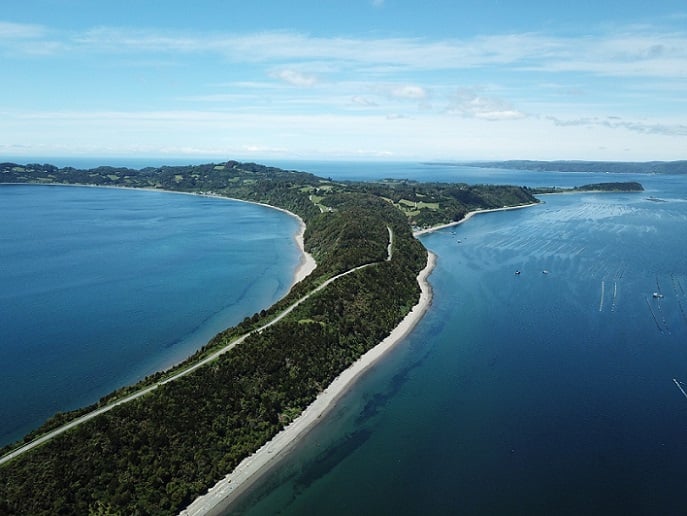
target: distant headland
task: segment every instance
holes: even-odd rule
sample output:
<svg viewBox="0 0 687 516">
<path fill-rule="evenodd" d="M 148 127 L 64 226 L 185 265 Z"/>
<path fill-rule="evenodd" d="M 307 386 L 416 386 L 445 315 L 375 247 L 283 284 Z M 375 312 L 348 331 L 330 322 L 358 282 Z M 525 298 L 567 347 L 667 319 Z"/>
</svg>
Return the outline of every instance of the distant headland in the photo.
<svg viewBox="0 0 687 516">
<path fill-rule="evenodd" d="M 600 183 L 589 184 L 573 187 L 566 188 L 562 187 L 542 187 L 532 188 L 531 192 L 535 194 L 566 193 L 597 192 L 640 192 L 644 191 L 644 187 L 638 182 L 606 182 Z"/>
</svg>

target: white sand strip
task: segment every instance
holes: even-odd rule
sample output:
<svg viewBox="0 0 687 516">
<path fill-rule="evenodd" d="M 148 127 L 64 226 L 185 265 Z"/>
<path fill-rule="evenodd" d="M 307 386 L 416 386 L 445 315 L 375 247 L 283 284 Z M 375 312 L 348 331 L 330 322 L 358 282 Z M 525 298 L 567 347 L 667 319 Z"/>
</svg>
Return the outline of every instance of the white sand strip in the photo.
<svg viewBox="0 0 687 516">
<path fill-rule="evenodd" d="M 439 230 L 459 225 L 467 221 L 475 215 L 483 213 L 488 213 L 511 210 L 535 206 L 540 203 L 531 203 L 529 204 L 491 209 L 477 210 L 468 212 L 463 219 L 453 222 L 415 231 L 414 236 L 418 236 Z"/>
<path fill-rule="evenodd" d="M 292 215 L 298 218 L 300 225 L 300 229 L 295 238 L 298 246 L 302 253 L 302 257 L 299 265 L 295 272 L 293 283 L 294 285 L 304 279 L 315 270 L 317 265 L 313 256 L 305 251 L 304 241 L 304 237 L 306 226 L 303 220 L 295 214 L 288 212 Z"/>
<path fill-rule="evenodd" d="M 419 301 L 387 338 L 366 353 L 334 380 L 301 415 L 253 454 L 242 461 L 233 471 L 211 488 L 207 494 L 198 498 L 180 514 L 184 516 L 194 516 L 203 515 L 210 516 L 219 515 L 226 511 L 235 500 L 242 493 L 275 464 L 292 448 L 296 440 L 304 436 L 350 387 L 354 381 L 414 328 L 431 304 L 431 288 L 427 280 L 435 264 L 435 255 L 429 252 L 427 264 L 417 277 L 421 292 Z"/>
</svg>

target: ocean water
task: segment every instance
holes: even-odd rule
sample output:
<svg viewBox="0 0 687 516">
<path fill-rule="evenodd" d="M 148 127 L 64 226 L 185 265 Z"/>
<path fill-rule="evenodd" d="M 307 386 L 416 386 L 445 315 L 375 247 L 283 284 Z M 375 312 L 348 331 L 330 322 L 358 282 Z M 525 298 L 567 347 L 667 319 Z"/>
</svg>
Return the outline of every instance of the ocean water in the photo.
<svg viewBox="0 0 687 516">
<path fill-rule="evenodd" d="M 296 449 L 245 497 L 235 513 L 261 514 L 683 514 L 687 505 L 687 483 L 683 469 L 687 461 L 687 400 L 672 380 L 687 381 L 687 178 L 676 176 L 536 173 L 405 163 L 298 162 L 266 163 L 343 180 L 371 180 L 389 177 L 430 181 L 521 184 L 531 186 L 573 186 L 602 181 L 640 180 L 648 191 L 636 194 L 583 194 L 544 196 L 545 203 L 532 208 L 481 215 L 458 227 L 421 237 L 424 244 L 439 257 L 432 278 L 434 304 L 417 328 L 355 385 Z M 82 405 L 120 385 L 177 360 L 202 343 L 209 321 L 240 319 L 271 303 L 287 287 L 299 256 L 292 241 L 294 219 L 270 210 L 240 216 L 224 201 L 158 193 L 89 189 L 83 199 L 66 206 L 53 200 L 85 188 L 0 187 L 0 279 L 0 426 L 8 441 L 36 425 L 16 419 L 27 414 L 37 420 L 54 412 L 54 398 L 66 393 L 65 409 Z M 57 282 L 55 249 L 31 268 L 25 253 L 35 242 L 55 236 L 49 222 L 75 233 L 87 232 L 79 218 L 69 215 L 79 204 L 88 207 L 86 221 L 101 213 L 108 224 L 90 232 L 93 245 L 80 247 L 63 261 L 67 265 L 84 253 L 83 275 L 61 289 L 79 299 L 90 267 L 103 276 L 147 264 L 143 272 L 110 283 L 127 285 L 127 294 L 112 295 L 117 306 L 141 297 L 141 307 L 117 313 L 102 306 L 110 297 L 98 294 L 71 311 L 56 303 L 39 282 Z M 28 322 L 21 335 L 40 332 L 47 336 L 10 351 L 3 333 L 23 315 Z M 161 268 L 169 279 L 172 265 L 192 265 L 170 282 L 152 280 L 136 291 L 128 281 L 141 281 Z M 14 217 L 8 217 L 8 191 L 44 192 L 45 199 L 32 202 L 17 196 Z M 130 341 L 125 335 L 146 335 L 155 329 L 169 330 L 161 340 Z M 125 243 L 111 248 L 99 239 L 121 228 Z M 238 235 L 256 237 L 266 248 L 246 248 Z M 136 247 L 140 239 L 125 237 L 137 227 L 153 241 Z M 209 299 L 196 323 L 180 324 Z M 154 239 L 161 231 L 172 233 L 166 247 Z M 220 279 L 244 261 L 239 278 Z M 227 239 L 226 250 L 209 250 L 204 246 Z M 10 252 L 18 234 L 27 235 L 26 243 Z M 64 369 L 69 384 L 49 370 L 53 366 Z M 65 332 L 86 333 L 80 345 Z M 108 369 L 119 364 L 123 375 L 115 379 Z M 156 163 L 107 163 L 138 168 Z M 8 400 L 21 409 L 7 416 Z M 143 295 L 155 286 L 163 288 L 148 299 Z M 48 208 L 42 218 L 32 219 L 30 214 Z M 137 257 L 128 265 L 120 265 L 127 255 Z M 93 160 L 82 165 L 96 166 L 106 161 Z M 124 328 L 110 326 L 123 317 Z M 125 216 L 110 219 L 110 209 Z M 19 301 L 34 292 L 34 301 Z M 108 200 L 94 196 L 124 195 Z M 138 315 L 152 307 L 153 315 Z M 92 337 L 103 328 L 105 337 Z"/>
<path fill-rule="evenodd" d="M 296 219 L 282 212 L 257 205 L 206 197 L 157 192 L 58 186 L 0 185 L 0 306 L 0 446 L 22 437 L 56 412 L 78 408 L 94 402 L 107 393 L 181 361 L 203 345 L 219 331 L 274 303 L 287 292 L 301 256 L 293 238 L 299 227 Z"/>
<path fill-rule="evenodd" d="M 358 382 L 291 453 L 244 497 L 231 514 L 397 514 L 684 514 L 687 509 L 687 400 L 672 379 L 687 383 L 687 178 L 675 176 L 556 175 L 513 173 L 514 184 L 558 184 L 637 179 L 648 189 L 642 193 L 590 193 L 543 196 L 544 204 L 525 209 L 479 215 L 460 226 L 421 237 L 424 245 L 438 255 L 437 267 L 430 278 L 435 293 L 431 308 L 415 330 Z M 500 182 L 502 172 L 477 171 L 485 182 Z"/>
</svg>

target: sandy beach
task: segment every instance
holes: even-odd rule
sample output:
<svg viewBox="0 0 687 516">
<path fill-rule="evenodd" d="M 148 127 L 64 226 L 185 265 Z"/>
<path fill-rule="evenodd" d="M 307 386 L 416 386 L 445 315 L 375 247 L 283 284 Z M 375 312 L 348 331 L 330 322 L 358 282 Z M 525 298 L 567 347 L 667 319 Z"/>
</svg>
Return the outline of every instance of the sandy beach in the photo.
<svg viewBox="0 0 687 516">
<path fill-rule="evenodd" d="M 302 414 L 252 455 L 243 460 L 233 471 L 211 488 L 207 494 L 198 498 L 180 514 L 184 516 L 219 515 L 227 511 L 237 498 L 242 493 L 256 481 L 272 466 L 288 453 L 297 439 L 305 435 L 335 403 L 354 381 L 414 328 L 431 304 L 431 288 L 427 280 L 435 264 L 435 255 L 428 253 L 427 265 L 417 277 L 422 292 L 418 302 L 395 329 L 379 344 L 367 352 L 333 381 Z"/>
<path fill-rule="evenodd" d="M 418 236 L 436 231 L 438 230 L 456 226 L 461 224 L 467 221 L 475 215 L 478 214 L 512 210 L 534 206 L 539 203 L 530 203 L 530 204 L 482 210 L 476 210 L 468 212 L 463 219 L 453 222 L 419 230 L 414 232 L 414 236 Z"/>
<path fill-rule="evenodd" d="M 298 218 L 300 226 L 299 232 L 295 235 L 296 242 L 302 253 L 302 258 L 295 272 L 293 283 L 294 285 L 301 281 L 314 271 L 317 265 L 313 256 L 305 251 L 304 241 L 304 237 L 306 226 L 303 220 L 299 217 L 290 213 Z"/>
</svg>

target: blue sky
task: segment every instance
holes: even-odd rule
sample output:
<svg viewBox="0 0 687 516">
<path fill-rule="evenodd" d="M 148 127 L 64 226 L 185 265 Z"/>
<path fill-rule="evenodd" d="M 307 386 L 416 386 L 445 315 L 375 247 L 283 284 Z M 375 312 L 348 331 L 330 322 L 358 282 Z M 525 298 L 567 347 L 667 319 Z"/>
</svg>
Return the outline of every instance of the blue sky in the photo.
<svg viewBox="0 0 687 516">
<path fill-rule="evenodd" d="M 0 8 L 0 116 L 0 156 L 36 156 L 157 157 L 225 159 L 363 159 L 414 160 L 530 159 L 663 160 L 685 159 L 687 144 L 687 4 L 683 1 L 599 1 L 555 2 L 526 1 L 394 0 L 188 1 L 4 0 Z"/>
</svg>

